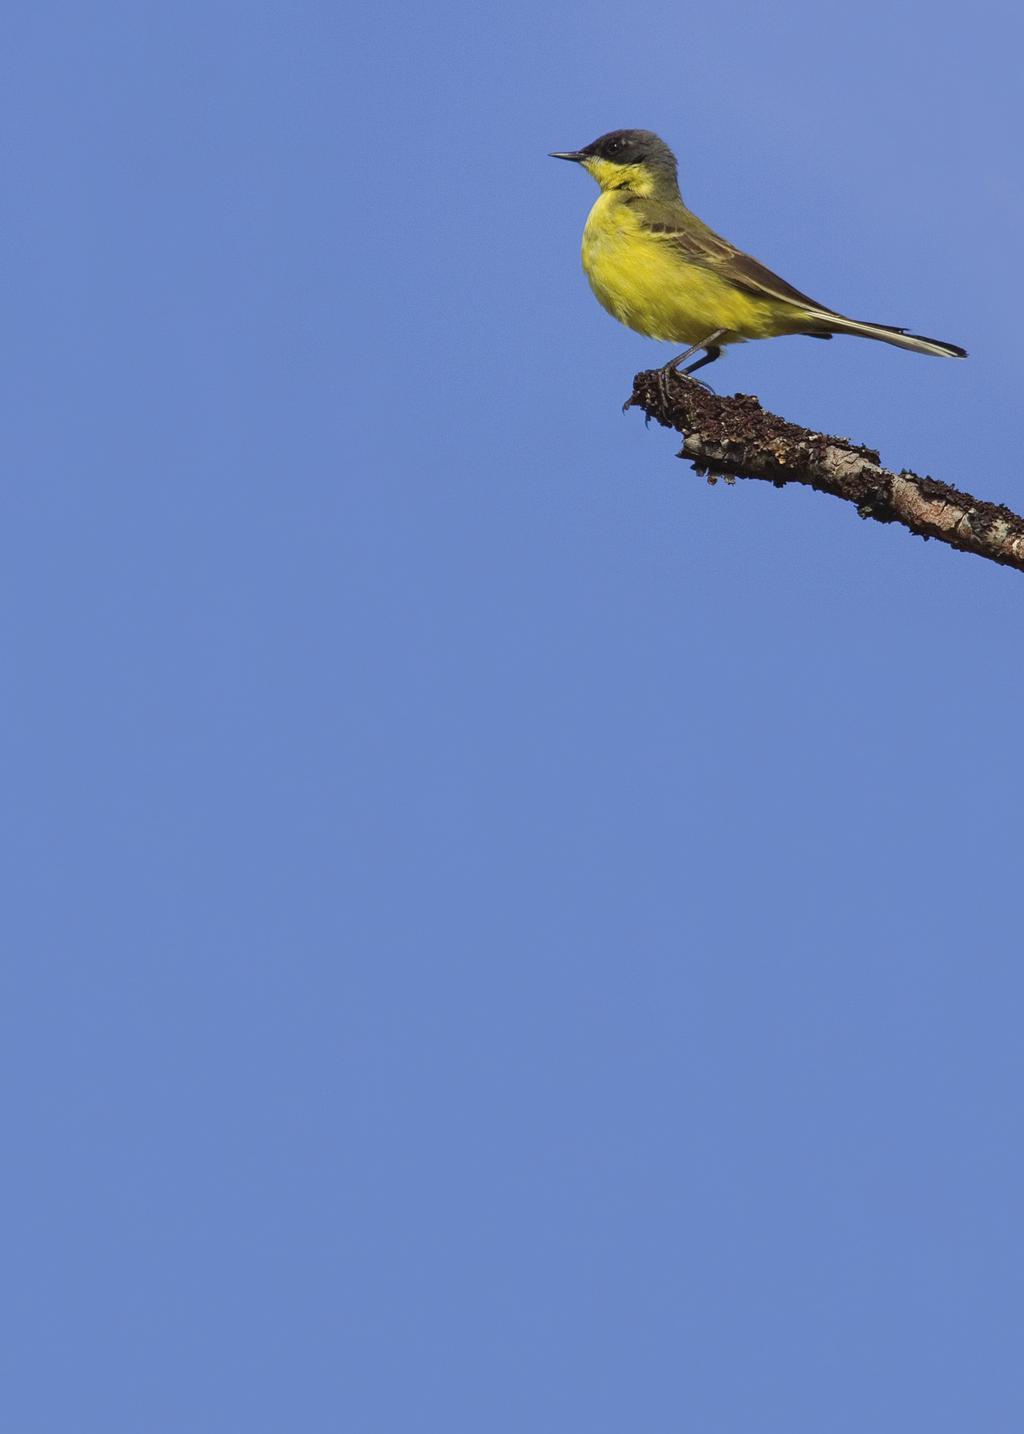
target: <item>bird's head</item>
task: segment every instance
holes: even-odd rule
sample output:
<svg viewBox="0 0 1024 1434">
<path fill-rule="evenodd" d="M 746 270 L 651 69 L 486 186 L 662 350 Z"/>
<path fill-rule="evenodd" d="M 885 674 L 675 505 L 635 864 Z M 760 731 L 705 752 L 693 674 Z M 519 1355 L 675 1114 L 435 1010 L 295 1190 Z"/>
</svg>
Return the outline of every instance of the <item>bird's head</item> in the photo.
<svg viewBox="0 0 1024 1434">
<path fill-rule="evenodd" d="M 621 189 L 644 195 L 678 194 L 676 157 L 666 143 L 652 132 L 644 130 L 617 130 L 602 136 L 581 150 L 573 152 L 555 152 L 550 156 L 579 163 L 590 173 L 603 191 Z"/>
</svg>

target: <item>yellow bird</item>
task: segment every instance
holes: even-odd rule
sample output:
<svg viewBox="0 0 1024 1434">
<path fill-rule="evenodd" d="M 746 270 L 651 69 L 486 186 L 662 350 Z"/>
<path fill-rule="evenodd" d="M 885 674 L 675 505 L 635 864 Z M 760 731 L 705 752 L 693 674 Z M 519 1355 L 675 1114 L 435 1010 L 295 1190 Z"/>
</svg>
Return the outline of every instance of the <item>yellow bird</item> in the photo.
<svg viewBox="0 0 1024 1434">
<path fill-rule="evenodd" d="M 719 358 L 724 345 L 789 334 L 829 339 L 835 334 L 850 334 L 876 339 L 920 353 L 962 358 L 968 355 L 961 347 L 906 332 L 899 328 L 850 319 L 815 302 L 710 229 L 685 206 L 679 192 L 676 157 L 666 143 L 649 130 L 619 130 L 608 133 L 577 152 L 555 152 L 550 156 L 581 163 L 602 189 L 587 219 L 582 242 L 582 264 L 597 299 L 612 315 L 627 326 L 654 339 L 684 344 L 689 347 L 663 367 L 667 373 L 703 349 L 704 355 L 682 372 L 690 374 Z"/>
</svg>

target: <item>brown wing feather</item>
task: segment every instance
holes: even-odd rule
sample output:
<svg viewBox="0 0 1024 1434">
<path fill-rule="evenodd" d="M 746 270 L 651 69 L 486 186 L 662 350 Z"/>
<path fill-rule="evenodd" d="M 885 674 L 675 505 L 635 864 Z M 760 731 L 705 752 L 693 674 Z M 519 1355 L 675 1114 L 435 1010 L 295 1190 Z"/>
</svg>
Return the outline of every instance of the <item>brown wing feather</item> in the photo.
<svg viewBox="0 0 1024 1434">
<path fill-rule="evenodd" d="M 753 257 L 741 251 L 733 249 L 730 255 L 719 263 L 712 262 L 713 266 L 728 274 L 731 280 L 754 293 L 765 293 L 796 304 L 801 307 L 822 308 L 816 301 L 798 290 Z"/>
<path fill-rule="evenodd" d="M 739 250 L 693 215 L 683 228 L 678 220 L 660 216 L 648 200 L 649 214 L 636 205 L 643 229 L 671 244 L 689 261 L 722 273 L 739 286 L 754 294 L 771 296 L 796 305 L 831 312 L 812 298 L 798 290 L 753 257 Z"/>
</svg>

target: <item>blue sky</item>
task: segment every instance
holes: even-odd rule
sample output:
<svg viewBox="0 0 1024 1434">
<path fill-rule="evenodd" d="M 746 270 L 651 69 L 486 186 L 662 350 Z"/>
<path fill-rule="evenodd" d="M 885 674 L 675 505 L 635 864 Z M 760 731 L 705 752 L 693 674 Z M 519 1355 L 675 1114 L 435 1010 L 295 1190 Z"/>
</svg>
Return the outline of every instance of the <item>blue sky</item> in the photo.
<svg viewBox="0 0 1024 1434">
<path fill-rule="evenodd" d="M 585 175 L 545 157 L 621 125 L 656 128 L 678 149 L 684 195 L 700 215 L 827 305 L 966 345 L 969 363 L 938 362 L 867 342 L 782 340 L 733 350 L 711 373 L 715 384 L 1019 510 L 1020 23 L 1007 6 L 650 4 L 364 6 L 298 3 L 8 6 L 0 104 L 6 143 L 2 582 L 4 1258 L 3 1427 L 19 1433 L 516 1433 L 1005 1434 L 1021 1429 L 1021 842 L 1022 578 L 800 490 L 705 484 L 674 458 L 673 436 L 619 411 L 634 372 L 669 356 L 601 312 L 579 272 L 579 235 L 595 190 Z"/>
</svg>

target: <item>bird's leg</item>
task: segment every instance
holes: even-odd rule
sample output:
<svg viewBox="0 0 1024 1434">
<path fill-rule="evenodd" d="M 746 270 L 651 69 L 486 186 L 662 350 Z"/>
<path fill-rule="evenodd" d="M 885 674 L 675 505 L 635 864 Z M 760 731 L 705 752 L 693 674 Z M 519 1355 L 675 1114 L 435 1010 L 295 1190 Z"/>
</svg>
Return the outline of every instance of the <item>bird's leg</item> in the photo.
<svg viewBox="0 0 1024 1434">
<path fill-rule="evenodd" d="M 683 371 L 684 376 L 691 377 L 696 370 L 715 361 L 720 357 L 722 350 L 717 341 L 724 336 L 725 329 L 717 329 L 681 354 L 672 359 L 658 371 L 660 393 L 664 404 L 668 405 L 668 375 L 677 371 L 679 365 L 701 350 L 706 350 L 703 357 Z M 693 380 L 703 386 L 708 387 L 699 380 Z"/>
<path fill-rule="evenodd" d="M 707 365 L 716 361 L 722 355 L 722 347 L 718 345 L 713 345 L 708 347 L 703 357 L 682 371 L 684 375 L 690 377 L 699 369 Z M 695 380 L 697 383 L 702 381 Z"/>
<path fill-rule="evenodd" d="M 701 350 L 705 350 L 704 355 L 696 362 L 683 371 L 683 375 L 691 378 L 698 369 L 717 360 L 721 356 L 722 346 L 716 341 L 723 337 L 726 331 L 722 329 L 718 329 L 671 360 L 660 369 L 656 371 L 660 398 L 664 407 L 669 407 L 668 388 L 668 375 L 677 371 L 679 365 Z M 691 380 L 711 393 L 712 391 L 709 385 L 698 379 Z M 623 405 L 623 412 L 627 411 L 632 403 L 632 395 Z"/>
<path fill-rule="evenodd" d="M 724 329 L 716 329 L 706 338 L 694 344 L 664 365 L 662 371 L 666 372 L 676 370 L 680 364 L 684 362 L 702 349 L 710 351 L 716 344 L 717 340 L 724 336 Z M 706 358 L 699 361 L 693 368 L 699 367 L 703 363 L 711 360 Z"/>
</svg>

